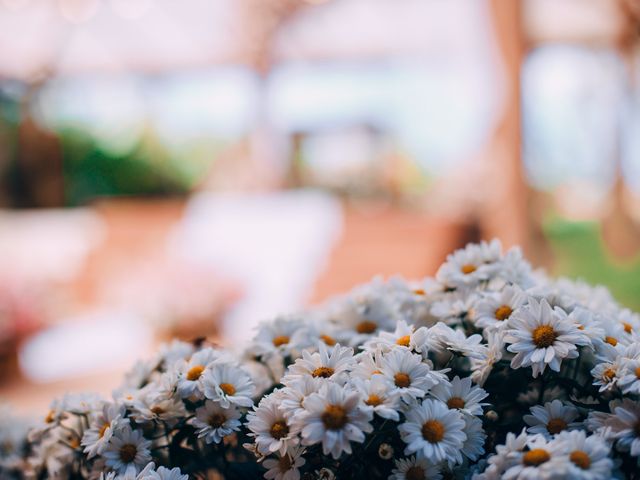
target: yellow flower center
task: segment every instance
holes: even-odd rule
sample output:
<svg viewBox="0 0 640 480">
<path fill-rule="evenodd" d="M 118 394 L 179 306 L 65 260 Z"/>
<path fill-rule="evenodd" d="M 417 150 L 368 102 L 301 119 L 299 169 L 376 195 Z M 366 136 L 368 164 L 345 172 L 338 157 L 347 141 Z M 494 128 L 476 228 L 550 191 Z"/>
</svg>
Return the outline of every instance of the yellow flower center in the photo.
<svg viewBox="0 0 640 480">
<path fill-rule="evenodd" d="M 110 424 L 108 421 L 106 424 L 105 422 L 99 430 L 98 433 L 99 438 L 103 438 L 105 434 L 107 429 L 110 428 Z"/>
<path fill-rule="evenodd" d="M 461 272 L 466 275 L 475 272 L 477 269 L 478 268 L 474 265 L 470 264 L 466 264 L 461 267 Z"/>
<path fill-rule="evenodd" d="M 375 394 L 371 394 L 365 402 L 366 404 L 370 406 L 374 406 L 374 407 L 379 405 L 382 403 L 382 399 L 377 395 Z"/>
<path fill-rule="evenodd" d="M 396 342 L 396 344 L 400 346 L 409 347 L 410 343 L 410 337 L 411 336 L 407 335 L 399 338 Z"/>
<path fill-rule="evenodd" d="M 289 457 L 289 455 L 284 455 L 283 457 L 279 458 L 278 462 L 278 466 L 281 472 L 286 472 L 291 469 L 292 465 L 292 463 Z"/>
<path fill-rule="evenodd" d="M 333 346 L 336 344 L 336 340 L 332 337 L 327 335 L 320 335 L 320 339 L 327 345 L 329 346 Z"/>
<path fill-rule="evenodd" d="M 137 449 L 136 445 L 132 444 L 125 444 L 120 448 L 119 453 L 120 459 L 124 464 L 132 463 L 136 457 L 137 453 Z"/>
<path fill-rule="evenodd" d="M 591 460 L 588 454 L 583 451 L 577 450 L 571 453 L 569 458 L 575 465 L 584 470 L 590 469 L 591 464 Z"/>
<path fill-rule="evenodd" d="M 356 329 L 357 333 L 362 334 L 370 334 L 374 333 L 377 329 L 378 327 L 376 323 L 372 321 L 366 320 L 361 322 L 356 326 Z"/>
<path fill-rule="evenodd" d="M 425 470 L 421 467 L 416 465 L 411 467 L 406 471 L 405 476 L 406 480 L 425 480 L 425 474 L 426 474 Z"/>
<path fill-rule="evenodd" d="M 622 322 L 624 329 L 626 333 L 631 333 L 632 331 L 632 325 L 626 322 Z"/>
<path fill-rule="evenodd" d="M 451 409 L 460 409 L 464 408 L 465 404 L 465 402 L 462 398 L 453 396 L 447 402 L 447 406 Z"/>
<path fill-rule="evenodd" d="M 426 293 L 424 289 L 414 289 L 413 292 L 414 294 L 423 296 L 427 294 Z"/>
<path fill-rule="evenodd" d="M 73 438 L 69 440 L 69 444 L 72 449 L 78 449 L 80 446 L 80 440 L 77 438 Z"/>
<path fill-rule="evenodd" d="M 394 381 L 396 386 L 400 388 L 408 388 L 411 384 L 411 380 L 409 375 L 405 373 L 399 372 L 394 375 Z"/>
<path fill-rule="evenodd" d="M 54 422 L 55 420 L 55 412 L 52 410 L 50 410 L 45 418 L 45 423 L 47 423 L 49 424 Z"/>
<path fill-rule="evenodd" d="M 226 395 L 231 396 L 235 395 L 236 391 L 236 389 L 233 384 L 227 383 L 220 383 L 219 387 Z"/>
<path fill-rule="evenodd" d="M 340 430 L 346 425 L 348 420 L 347 413 L 344 408 L 338 405 L 328 405 L 325 410 L 321 415 L 321 419 L 326 429 L 331 430 Z"/>
<path fill-rule="evenodd" d="M 163 414 L 163 412 L 164 414 L 166 410 L 159 406 L 155 406 L 150 409 L 150 410 L 154 415 L 158 416 Z"/>
<path fill-rule="evenodd" d="M 423 438 L 432 444 L 440 442 L 444 438 L 445 430 L 444 425 L 440 422 L 436 420 L 429 420 L 423 424 L 421 431 Z"/>
<path fill-rule="evenodd" d="M 637 367 L 634 372 L 637 378 L 640 379 L 640 367 Z"/>
<path fill-rule="evenodd" d="M 610 367 L 603 372 L 602 376 L 603 380 L 607 382 L 611 382 L 616 375 L 616 371 L 614 368 Z"/>
<path fill-rule="evenodd" d="M 550 455 L 546 450 L 542 449 L 533 449 L 523 455 L 522 461 L 524 465 L 536 467 L 546 462 L 550 459 Z"/>
<path fill-rule="evenodd" d="M 547 424 L 547 430 L 552 434 L 556 434 L 566 429 L 568 425 L 567 424 L 563 419 L 559 418 L 554 418 L 549 420 Z"/>
<path fill-rule="evenodd" d="M 610 336 L 606 336 L 605 338 L 605 342 L 615 347 L 617 345 L 618 341 L 616 338 Z"/>
<path fill-rule="evenodd" d="M 220 413 L 213 413 L 209 418 L 208 422 L 211 427 L 215 428 L 219 428 L 227 421 L 226 416 Z"/>
<path fill-rule="evenodd" d="M 532 333 L 532 339 L 534 344 L 539 348 L 546 348 L 551 346 L 555 341 L 557 334 L 553 328 L 549 325 L 541 325 L 534 329 Z"/>
<path fill-rule="evenodd" d="M 197 365 L 190 368 L 186 375 L 187 380 L 191 381 L 195 381 L 199 379 L 203 372 L 204 372 L 205 368 L 203 365 Z"/>
<path fill-rule="evenodd" d="M 289 432 L 289 429 L 285 421 L 279 420 L 274 423 L 271 428 L 270 431 L 272 437 L 278 440 L 287 436 Z"/>
<path fill-rule="evenodd" d="M 289 336 L 284 335 L 280 335 L 282 336 L 277 336 L 273 338 L 272 342 L 275 347 L 279 347 L 279 346 L 288 344 L 290 340 Z"/>
<path fill-rule="evenodd" d="M 495 314 L 494 314 L 496 319 L 500 321 L 503 321 L 509 318 L 513 311 L 511 307 L 507 305 L 502 305 L 496 309 Z"/>
<path fill-rule="evenodd" d="M 318 378 L 318 377 L 323 378 L 327 378 L 331 377 L 334 373 L 334 369 L 330 367 L 326 367 L 322 366 L 317 368 L 312 372 L 312 376 Z"/>
</svg>

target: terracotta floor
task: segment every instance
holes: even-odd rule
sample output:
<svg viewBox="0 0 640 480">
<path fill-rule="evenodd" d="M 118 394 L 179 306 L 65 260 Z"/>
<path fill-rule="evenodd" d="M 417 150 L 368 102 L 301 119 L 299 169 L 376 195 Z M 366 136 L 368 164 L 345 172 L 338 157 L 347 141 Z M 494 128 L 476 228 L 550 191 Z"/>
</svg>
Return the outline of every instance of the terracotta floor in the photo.
<svg viewBox="0 0 640 480">
<path fill-rule="evenodd" d="M 332 254 L 327 268 L 318 279 L 312 299 L 313 304 L 333 294 L 342 292 L 379 274 L 387 275 L 400 274 L 408 278 L 416 278 L 433 273 L 446 255 L 462 241 L 463 229 L 444 220 L 426 216 L 420 212 L 368 205 L 359 207 L 344 207 L 345 221 L 343 234 Z M 108 231 L 105 245 L 89 258 L 84 272 L 74 286 L 79 300 L 90 304 L 94 298 L 97 285 L 101 277 L 123 268 L 128 268 L 140 258 L 161 255 L 163 243 L 169 230 L 180 217 L 184 205 L 182 201 L 119 201 L 100 204 L 96 207 L 106 221 Z M 46 411 L 49 400 L 68 391 L 97 391 L 107 395 L 119 382 L 120 372 L 106 372 L 83 378 L 37 386 L 13 374 L 11 382 L 0 384 L 0 398 L 7 400 L 23 413 L 40 414 Z"/>
</svg>

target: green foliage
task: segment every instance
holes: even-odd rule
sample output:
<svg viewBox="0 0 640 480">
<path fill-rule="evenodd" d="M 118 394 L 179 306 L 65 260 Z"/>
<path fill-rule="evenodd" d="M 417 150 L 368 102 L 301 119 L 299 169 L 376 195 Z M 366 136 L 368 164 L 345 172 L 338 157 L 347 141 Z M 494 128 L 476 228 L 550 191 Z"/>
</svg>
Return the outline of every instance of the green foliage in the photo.
<svg viewBox="0 0 640 480">
<path fill-rule="evenodd" d="M 640 307 L 640 255 L 630 261 L 621 262 L 615 259 L 608 250 L 602 238 L 600 226 L 597 222 L 575 222 L 556 218 L 545 223 L 544 227 L 545 233 L 550 242 L 556 261 L 554 274 L 583 279 L 589 283 L 605 285 L 609 288 L 616 299 L 628 307 L 638 311 Z"/>
<path fill-rule="evenodd" d="M 216 151 L 215 144 L 202 142 L 186 152 L 193 154 L 184 157 L 172 154 L 160 143 L 153 132 L 148 132 L 131 148 L 124 152 L 115 152 L 105 147 L 86 133 L 76 130 L 62 130 L 60 136 L 63 148 L 66 201 L 68 205 L 77 205 L 85 203 L 96 197 L 122 195 L 157 196 L 183 195 L 189 192 L 210 167 Z"/>
</svg>

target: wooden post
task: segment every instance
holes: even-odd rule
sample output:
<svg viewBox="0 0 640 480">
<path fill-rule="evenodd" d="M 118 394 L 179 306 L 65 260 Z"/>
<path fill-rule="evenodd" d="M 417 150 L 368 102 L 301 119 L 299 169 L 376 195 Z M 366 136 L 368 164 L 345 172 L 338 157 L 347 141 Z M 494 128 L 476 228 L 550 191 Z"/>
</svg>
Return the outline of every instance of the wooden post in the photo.
<svg viewBox="0 0 640 480">
<path fill-rule="evenodd" d="M 495 35 L 503 65 L 505 81 L 505 89 L 504 112 L 489 146 L 488 157 L 488 167 L 495 177 L 494 187 L 478 215 L 481 235 L 485 238 L 499 237 L 505 246 L 520 245 L 526 250 L 528 246 L 530 234 L 527 202 L 528 188 L 524 179 L 521 155 L 521 129 L 520 72 L 525 49 L 521 15 L 523 6 L 520 1 L 508 0 L 490 0 L 489 4 Z"/>
</svg>

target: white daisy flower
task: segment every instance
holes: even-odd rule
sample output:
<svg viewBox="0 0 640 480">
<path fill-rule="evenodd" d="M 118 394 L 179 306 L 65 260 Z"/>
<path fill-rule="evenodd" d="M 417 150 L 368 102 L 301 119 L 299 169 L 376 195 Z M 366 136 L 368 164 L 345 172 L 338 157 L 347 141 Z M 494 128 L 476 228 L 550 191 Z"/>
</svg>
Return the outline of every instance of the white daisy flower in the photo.
<svg viewBox="0 0 640 480">
<path fill-rule="evenodd" d="M 570 404 L 564 404 L 559 400 L 553 400 L 552 402 L 548 402 L 541 406 L 537 405 L 530 408 L 531 414 L 523 415 L 523 420 L 530 427 L 526 430 L 532 434 L 541 434 L 548 438 L 565 430 L 572 430 L 580 427 L 583 423 L 574 421 L 579 415 L 577 408 Z"/>
<path fill-rule="evenodd" d="M 605 331 L 601 325 L 601 317 L 597 316 L 591 311 L 581 307 L 577 307 L 568 315 L 568 319 L 573 321 L 576 324 L 578 329 L 590 339 L 592 343 L 596 343 L 605 336 Z"/>
<path fill-rule="evenodd" d="M 572 298 L 574 302 L 578 303 L 591 310 L 595 311 L 599 311 L 607 315 L 614 315 L 619 309 L 610 292 L 604 287 L 600 285 L 592 286 L 581 280 L 574 280 L 561 277 L 554 282 L 555 289 L 563 296 Z"/>
<path fill-rule="evenodd" d="M 462 463 L 461 450 L 467 437 L 464 432 L 465 424 L 461 413 L 456 410 L 450 410 L 443 401 L 427 399 L 421 405 L 417 405 L 406 413 L 406 422 L 398 427 L 402 440 L 407 444 L 404 454 L 412 454 L 417 452 L 429 461 L 435 463 L 447 462 L 452 463 Z"/>
<path fill-rule="evenodd" d="M 250 376 L 242 369 L 236 365 L 229 363 L 216 363 L 206 370 L 203 381 L 204 393 L 206 398 L 220 402 L 220 404 L 223 408 L 227 408 L 232 404 L 240 406 L 249 407 L 253 405 L 252 397 L 254 390 L 253 383 Z"/>
<path fill-rule="evenodd" d="M 634 312 L 630 310 L 625 308 L 618 311 L 615 316 L 617 320 L 622 326 L 625 333 L 631 338 L 632 338 L 640 332 L 640 314 Z"/>
<path fill-rule="evenodd" d="M 563 452 L 568 458 L 569 462 L 561 462 L 558 466 L 558 470 L 564 469 L 564 474 L 565 478 L 580 480 L 607 480 L 612 478 L 613 460 L 609 458 L 610 452 L 610 447 L 602 437 L 595 435 L 587 436 L 584 431 L 564 431 L 556 436 L 554 444 L 562 448 Z"/>
<path fill-rule="evenodd" d="M 300 480 L 300 473 L 299 469 L 307 462 L 303 456 L 305 450 L 300 447 L 292 447 L 282 454 L 277 454 L 277 459 L 269 458 L 264 461 L 263 465 L 268 471 L 264 474 L 264 478 L 278 480 Z"/>
<path fill-rule="evenodd" d="M 139 397 L 143 396 L 147 393 L 149 388 L 151 384 L 147 384 L 145 387 L 139 388 L 132 388 L 128 387 L 116 389 L 113 393 L 113 397 L 115 401 L 123 404 L 128 408 L 132 407 Z"/>
<path fill-rule="evenodd" d="M 480 402 L 489 395 L 487 392 L 478 386 L 472 386 L 472 379 L 469 377 L 461 378 L 457 376 L 452 380 L 442 382 L 437 385 L 429 392 L 431 396 L 445 403 L 451 409 L 457 409 L 470 415 L 482 415 L 483 412 L 482 407 L 489 404 Z"/>
<path fill-rule="evenodd" d="M 630 399 L 624 398 L 621 403 L 614 407 L 611 415 L 607 417 L 602 433 L 606 439 L 615 440 L 617 448 L 621 451 L 628 451 L 632 456 L 636 457 L 640 456 L 640 403 Z"/>
<path fill-rule="evenodd" d="M 495 240 L 488 244 L 484 242 L 480 244 L 468 244 L 465 248 L 457 250 L 448 256 L 445 262 L 439 269 L 436 275 L 437 280 L 446 285 L 457 287 L 473 286 L 483 281 L 489 280 L 499 268 L 498 262 L 501 257 L 501 246 L 499 241 Z"/>
<path fill-rule="evenodd" d="M 122 384 L 120 386 L 116 391 L 118 393 L 123 390 L 129 390 L 138 389 L 148 382 L 152 374 L 157 367 L 158 361 L 146 361 L 138 360 L 133 366 L 132 368 L 125 373 Z"/>
<path fill-rule="evenodd" d="M 266 392 L 273 389 L 280 381 L 282 375 L 276 376 L 272 374 L 270 369 L 262 362 L 252 360 L 245 357 L 242 359 L 241 368 L 245 370 L 250 376 L 254 385 L 254 397 L 261 397 Z M 284 364 L 282 368 L 282 373 L 284 373 Z"/>
<path fill-rule="evenodd" d="M 419 352 L 424 344 L 420 343 L 421 339 L 421 335 L 416 339 L 414 335 L 416 330 L 414 326 L 407 324 L 404 320 L 400 320 L 393 332 L 380 332 L 379 335 L 367 341 L 364 345 L 364 349 L 368 351 L 373 351 L 380 350 L 383 352 L 387 352 L 395 348 L 405 348 L 409 350 Z M 419 329 L 426 333 L 426 328 Z"/>
<path fill-rule="evenodd" d="M 430 314 L 445 324 L 450 325 L 455 325 L 460 323 L 464 318 L 471 317 L 474 306 L 477 302 L 478 296 L 475 292 L 464 289 L 462 290 L 459 289 L 452 292 L 445 293 L 440 299 L 433 302 L 430 310 Z"/>
<path fill-rule="evenodd" d="M 490 456 L 487 460 L 488 465 L 483 473 L 473 478 L 476 480 L 500 480 L 504 472 L 510 468 L 517 465 L 521 462 L 522 453 L 527 446 L 527 442 L 529 438 L 524 429 L 518 436 L 511 432 L 507 433 L 505 444 L 496 446 L 496 453 Z"/>
<path fill-rule="evenodd" d="M 392 278 L 390 282 L 399 284 L 395 292 L 393 300 L 399 312 L 406 320 L 409 324 L 430 326 L 434 322 L 430 314 L 430 297 L 427 291 L 430 287 L 430 283 L 438 283 L 433 279 L 426 279 L 419 284 L 414 286 L 409 285 L 402 279 Z"/>
<path fill-rule="evenodd" d="M 99 410 L 104 402 L 103 398 L 99 395 L 95 393 L 66 393 L 63 398 L 64 409 L 69 412 L 78 415 L 89 415 L 93 412 Z"/>
<path fill-rule="evenodd" d="M 271 321 L 261 323 L 258 327 L 257 333 L 253 340 L 252 350 L 254 354 L 259 356 L 277 353 L 283 356 L 297 356 L 300 349 L 306 346 L 306 343 L 300 334 L 304 326 L 304 321 L 300 316 L 280 316 Z"/>
<path fill-rule="evenodd" d="M 388 480 L 440 480 L 442 477 L 439 466 L 428 462 L 426 459 L 413 456 L 408 458 L 403 458 L 394 460 L 395 467 L 392 471 L 391 477 L 390 475 Z"/>
<path fill-rule="evenodd" d="M 324 344 L 320 344 L 318 352 L 311 353 L 305 350 L 302 353 L 302 358 L 297 359 L 289 368 L 285 376 L 281 382 L 286 385 L 293 380 L 305 376 L 309 376 L 320 379 L 329 380 L 339 383 L 344 383 L 347 379 L 347 375 L 349 371 L 355 363 L 353 353 L 353 349 L 348 347 L 343 347 L 338 344 L 332 347 L 328 347 Z"/>
<path fill-rule="evenodd" d="M 500 262 L 500 267 L 497 273 L 498 277 L 503 280 L 506 284 L 515 284 L 525 289 L 534 285 L 535 281 L 530 263 L 524 259 L 521 249 L 517 247 L 512 247 L 504 254 Z"/>
<path fill-rule="evenodd" d="M 354 379 L 352 385 L 357 391 L 361 393 L 364 403 L 363 410 L 369 410 L 383 418 L 398 421 L 399 417 L 398 409 L 399 397 L 395 395 L 390 394 L 388 382 L 380 375 L 375 375 L 370 380 Z"/>
<path fill-rule="evenodd" d="M 141 430 L 132 430 L 127 424 L 121 428 L 115 431 L 106 449 L 102 454 L 105 459 L 106 466 L 121 474 L 126 474 L 130 475 L 138 472 L 151 461 L 150 449 L 151 441 L 144 438 Z"/>
<path fill-rule="evenodd" d="M 588 415 L 584 422 L 584 424 L 589 431 L 604 435 L 605 433 L 605 426 L 613 416 L 610 412 L 614 412 L 615 408 L 623 404 L 623 400 L 615 399 L 608 403 L 609 412 L 605 412 L 593 410 L 589 411 Z"/>
<path fill-rule="evenodd" d="M 339 329 L 337 325 L 319 315 L 318 312 L 312 312 L 296 335 L 295 338 L 298 343 L 304 344 L 307 349 L 316 350 L 319 343 L 323 343 L 331 348 L 338 343 L 338 333 Z M 347 338 L 345 342 L 347 345 L 351 338 Z"/>
<path fill-rule="evenodd" d="M 558 288 L 558 282 L 554 282 L 548 279 L 545 280 L 545 281 L 528 289 L 526 292 L 528 296 L 532 297 L 539 302 L 545 300 L 553 309 L 558 308 L 566 313 L 572 312 L 579 304 L 576 298 L 572 295 L 566 292 L 561 288 Z"/>
<path fill-rule="evenodd" d="M 612 318 L 603 318 L 599 315 L 600 319 L 599 324 L 604 331 L 604 336 L 593 340 L 593 344 L 598 354 L 603 354 L 602 351 L 608 349 L 615 349 L 620 354 L 624 353 L 625 348 L 631 344 L 632 340 L 632 336 L 626 333 L 624 325 L 621 323 L 616 321 Z"/>
<path fill-rule="evenodd" d="M 378 350 L 374 351 L 367 351 L 359 353 L 355 356 L 356 364 L 352 367 L 351 378 L 370 379 L 375 375 L 382 375 L 383 356 L 382 352 Z"/>
<path fill-rule="evenodd" d="M 136 476 L 135 480 L 188 480 L 189 476 L 182 474 L 179 468 L 174 468 L 170 470 L 162 466 L 155 470 L 155 465 L 153 462 L 149 464 Z"/>
<path fill-rule="evenodd" d="M 191 420 L 191 424 L 197 429 L 198 437 L 203 438 L 207 444 L 214 443 L 218 444 L 227 436 L 240 429 L 241 421 L 240 423 L 241 414 L 237 406 L 231 405 L 227 408 L 223 408 L 217 403 L 210 400 L 206 400 L 204 406 L 197 408 L 195 412 L 196 417 Z"/>
<path fill-rule="evenodd" d="M 175 339 L 168 343 L 161 345 L 158 354 L 157 363 L 160 364 L 169 365 L 174 364 L 179 361 L 188 359 L 194 353 L 196 349 L 193 343 L 182 341 Z"/>
<path fill-rule="evenodd" d="M 62 442 L 64 439 L 60 429 L 50 429 L 48 435 L 42 438 L 42 441 L 36 442 L 33 446 L 33 451 L 28 460 L 29 465 L 44 474 L 43 477 L 58 480 L 66 479 L 70 477 L 70 467 L 75 456 L 73 451 L 67 447 Z"/>
<path fill-rule="evenodd" d="M 502 359 L 504 347 L 503 336 L 497 332 L 490 332 L 488 335 L 487 349 L 483 351 L 483 355 L 479 358 L 471 358 L 470 361 L 471 379 L 480 386 L 483 386 L 493 369 L 494 365 Z"/>
<path fill-rule="evenodd" d="M 28 441 L 35 442 L 42 438 L 47 432 L 60 424 L 60 422 L 64 420 L 68 414 L 64 411 L 66 407 L 63 399 L 55 399 L 51 402 L 49 410 L 45 416 L 40 418 L 34 427 L 28 432 Z"/>
<path fill-rule="evenodd" d="M 464 413 L 463 418 L 465 423 L 464 432 L 467 437 L 462 447 L 462 452 L 465 456 L 474 461 L 476 460 L 485 453 L 484 444 L 487 436 L 484 431 L 481 419 Z"/>
<path fill-rule="evenodd" d="M 632 343 L 627 346 L 623 350 L 620 355 L 624 358 L 630 360 L 640 360 L 640 337 Z"/>
<path fill-rule="evenodd" d="M 123 419 L 125 415 L 125 408 L 123 404 L 113 403 L 105 403 L 101 409 L 90 416 L 90 426 L 84 433 L 81 443 L 88 458 L 92 458 L 104 451 L 112 436 L 114 431 L 123 423 Z"/>
<path fill-rule="evenodd" d="M 432 371 L 430 367 L 422 361 L 422 357 L 407 350 L 394 350 L 385 355 L 382 360 L 382 374 L 389 386 L 391 395 L 399 395 L 403 400 L 408 401 L 412 398 L 422 398 L 429 390 L 443 379 L 444 375 Z"/>
<path fill-rule="evenodd" d="M 186 398 L 193 397 L 200 400 L 203 396 L 203 375 L 208 366 L 220 358 L 220 354 L 211 348 L 205 348 L 193 354 L 188 360 L 183 360 L 177 363 L 177 391 L 182 398 Z"/>
<path fill-rule="evenodd" d="M 248 424 L 247 422 L 248 429 L 253 433 L 248 434 L 255 438 L 255 442 L 258 452 L 267 455 L 278 452 L 282 455 L 290 448 L 296 446 L 298 442 L 297 429 L 292 427 L 291 421 L 287 419 L 279 407 L 280 399 L 277 395 L 271 395 L 262 399 L 257 407 L 247 415 Z"/>
<path fill-rule="evenodd" d="M 433 349 L 437 351 L 442 351 L 446 350 L 453 353 L 474 359 L 482 359 L 486 354 L 487 347 L 482 342 L 482 336 L 478 334 L 467 336 L 463 330 L 459 329 L 454 329 L 442 323 L 438 323 L 429 330 L 430 336 L 440 345 L 439 347 L 434 345 Z"/>
<path fill-rule="evenodd" d="M 187 413 L 184 404 L 180 399 L 159 394 L 154 391 L 150 391 L 145 395 L 139 397 L 132 403 L 130 416 L 134 419 L 136 423 L 163 422 L 172 427 L 188 414 Z"/>
<path fill-rule="evenodd" d="M 330 454 L 335 460 L 344 452 L 352 454 L 351 442 L 363 443 L 365 439 L 365 434 L 374 430 L 371 425 L 372 413 L 361 408 L 362 399 L 358 392 L 344 388 L 334 383 L 326 383 L 320 391 L 309 396 L 304 402 L 304 411 L 299 418 L 301 428 L 302 444 L 307 445 L 313 445 L 321 442 L 324 455 Z"/>
<path fill-rule="evenodd" d="M 362 344 L 381 330 L 393 330 L 398 321 L 403 318 L 386 294 L 387 286 L 380 278 L 376 278 L 373 282 L 356 288 L 345 297 L 337 299 L 331 307 L 330 317 L 338 326 L 337 341 L 353 346 Z"/>
<path fill-rule="evenodd" d="M 551 461 L 561 453 L 541 435 L 535 435 L 532 437 L 528 437 L 527 442 L 528 451 L 522 452 L 518 457 L 518 462 L 506 470 L 501 478 L 505 480 L 526 480 L 549 479 L 553 478 L 556 473 L 557 464 Z"/>
<path fill-rule="evenodd" d="M 302 377 L 292 380 L 283 388 L 279 391 L 280 407 L 286 418 L 291 418 L 303 411 L 303 403 L 306 398 L 313 393 L 318 392 L 323 383 L 320 379 L 309 376 L 302 376 Z"/>
<path fill-rule="evenodd" d="M 527 301 L 527 296 L 520 288 L 514 285 L 505 287 L 501 292 L 487 294 L 475 304 L 474 311 L 474 322 L 477 327 L 490 330 L 495 329 L 503 329 L 507 326 L 507 322 L 514 311 L 523 306 Z"/>
<path fill-rule="evenodd" d="M 640 359 L 621 359 L 623 366 L 621 370 L 621 376 L 618 381 L 618 385 L 624 394 L 630 394 L 640 395 Z"/>
<path fill-rule="evenodd" d="M 611 361 L 605 361 L 596 365 L 590 372 L 594 380 L 592 384 L 599 387 L 599 392 L 601 392 L 614 389 L 620 380 L 619 374 L 624 376 L 625 372 L 621 365 L 622 359 L 616 355 L 616 358 Z"/>
<path fill-rule="evenodd" d="M 577 327 L 575 323 L 570 320 L 558 310 L 552 310 L 545 299 L 539 302 L 530 297 L 528 305 L 515 312 L 509 321 L 509 328 L 506 332 L 505 341 L 510 344 L 506 350 L 516 353 L 510 364 L 513 369 L 532 366 L 534 378 L 544 371 L 547 365 L 556 372 L 560 371 L 560 366 L 563 359 L 572 359 L 578 356 L 577 345 L 590 345 L 590 340 Z"/>
</svg>

